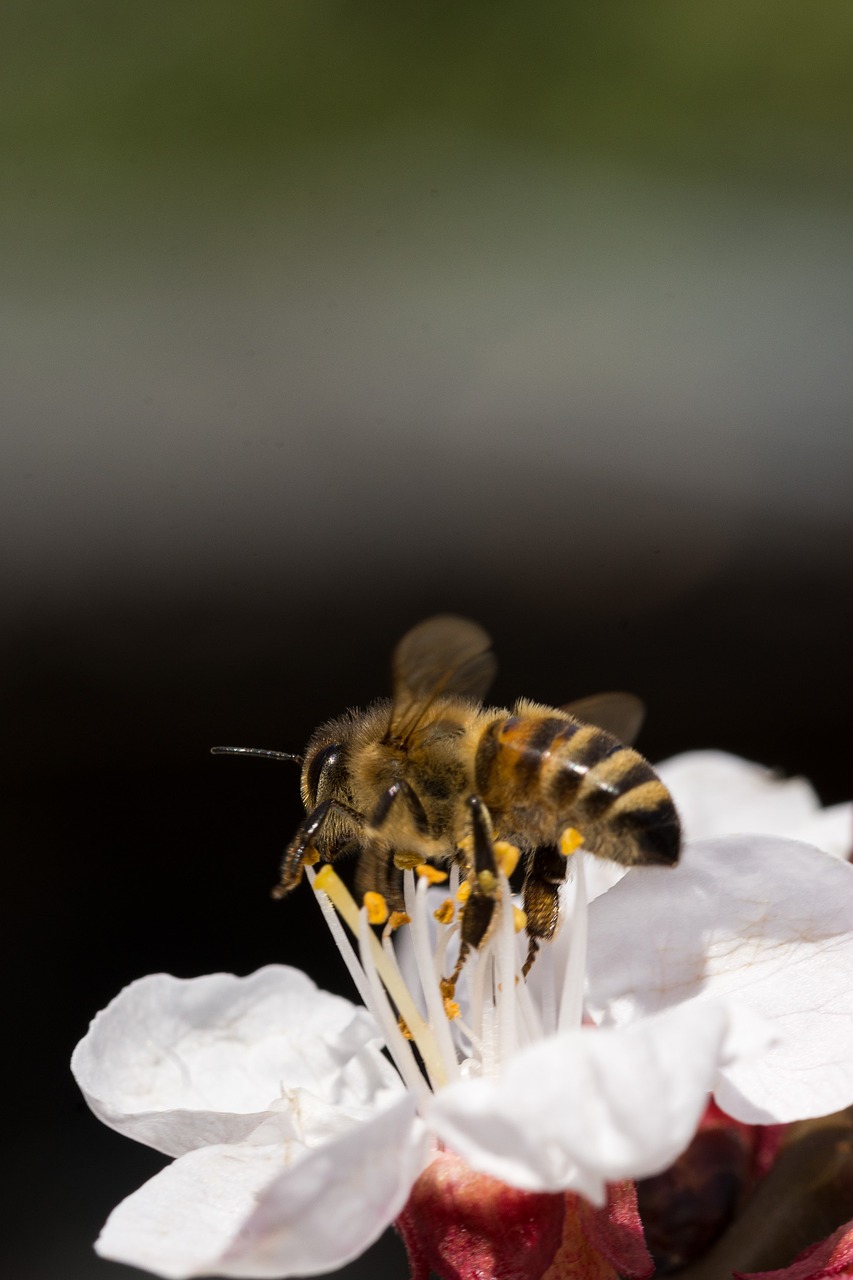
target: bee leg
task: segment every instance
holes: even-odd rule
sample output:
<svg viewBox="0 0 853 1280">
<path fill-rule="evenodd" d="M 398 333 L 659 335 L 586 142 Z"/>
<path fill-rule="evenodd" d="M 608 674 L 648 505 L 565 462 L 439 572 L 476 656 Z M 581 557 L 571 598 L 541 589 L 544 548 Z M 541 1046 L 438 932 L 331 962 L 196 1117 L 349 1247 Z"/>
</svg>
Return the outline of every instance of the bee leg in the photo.
<svg viewBox="0 0 853 1280">
<path fill-rule="evenodd" d="M 376 841 L 369 839 L 359 847 L 355 866 L 354 883 L 354 895 L 358 903 L 363 903 L 366 892 L 378 892 L 385 900 L 391 911 L 404 911 L 403 872 L 394 864 L 392 852 Z"/>
<path fill-rule="evenodd" d="M 378 890 L 394 910 L 403 910 L 402 874 L 399 867 L 395 863 L 386 843 L 381 840 L 381 832 L 398 798 L 407 807 L 417 831 L 421 835 L 430 834 L 428 818 L 418 795 L 405 779 L 400 779 L 387 788 L 381 795 L 372 812 L 366 830 L 367 842 L 356 873 L 356 890 L 360 901 L 365 890 Z"/>
<path fill-rule="evenodd" d="M 471 893 L 464 905 L 461 916 L 461 944 L 456 964 L 451 977 L 442 981 L 443 994 L 451 996 L 470 950 L 480 946 L 492 922 L 499 889 L 499 877 L 488 810 L 478 796 L 471 796 L 468 801 L 472 823 L 474 875 Z"/>
<path fill-rule="evenodd" d="M 392 784 L 381 796 L 374 809 L 369 825 L 375 830 L 380 830 L 387 819 L 395 801 L 399 797 L 406 803 L 417 830 L 422 835 L 429 834 L 429 823 L 423 806 L 415 791 L 406 780 L 402 779 Z"/>
<path fill-rule="evenodd" d="M 526 929 L 529 940 L 528 953 L 522 969 L 523 977 L 527 976 L 534 962 L 541 940 L 548 940 L 554 936 L 559 916 L 559 893 L 567 872 L 568 860 L 554 845 L 536 848 L 529 861 L 523 887 L 523 906 L 527 919 Z"/>
<path fill-rule="evenodd" d="M 317 836 L 331 812 L 336 809 L 347 813 L 358 825 L 363 826 L 363 817 L 340 802 L 331 799 L 327 799 L 318 804 L 306 817 L 285 852 L 282 860 L 280 880 L 273 890 L 272 897 L 279 899 L 285 897 L 300 883 L 304 866 L 318 860 L 316 850 L 312 849 Z"/>
</svg>

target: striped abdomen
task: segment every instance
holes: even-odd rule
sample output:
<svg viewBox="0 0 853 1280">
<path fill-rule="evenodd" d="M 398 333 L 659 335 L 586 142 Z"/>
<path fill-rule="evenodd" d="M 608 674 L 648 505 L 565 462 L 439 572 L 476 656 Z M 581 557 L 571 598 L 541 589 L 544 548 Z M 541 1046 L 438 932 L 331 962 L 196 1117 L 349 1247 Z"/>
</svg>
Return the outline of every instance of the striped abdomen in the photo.
<svg viewBox="0 0 853 1280">
<path fill-rule="evenodd" d="M 588 851 L 623 864 L 672 865 L 679 859 L 681 827 L 671 797 L 646 759 L 605 731 L 563 713 L 536 709 L 493 721 L 482 735 L 476 755 L 476 786 L 491 815 L 496 835 L 531 848 L 556 843 L 567 826 L 578 829 Z"/>
</svg>

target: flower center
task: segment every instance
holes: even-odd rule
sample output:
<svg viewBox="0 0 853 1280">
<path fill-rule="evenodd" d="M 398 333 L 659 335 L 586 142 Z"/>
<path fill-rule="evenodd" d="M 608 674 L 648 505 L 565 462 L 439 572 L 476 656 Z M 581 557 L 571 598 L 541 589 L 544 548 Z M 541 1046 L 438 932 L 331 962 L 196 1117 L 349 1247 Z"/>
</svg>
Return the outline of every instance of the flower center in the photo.
<svg viewBox="0 0 853 1280">
<path fill-rule="evenodd" d="M 466 955 L 460 968 L 460 917 L 468 887 L 453 866 L 447 892 L 438 891 L 435 882 L 449 877 L 426 866 L 404 872 L 405 913 L 389 913 L 381 895 L 369 892 L 360 908 L 330 864 L 307 872 L 327 924 L 361 998 L 378 1023 L 388 1050 L 406 1086 L 422 1098 L 463 1075 L 498 1076 L 504 1063 L 520 1049 L 548 1034 L 580 1026 L 583 1013 L 588 906 L 582 851 L 572 853 L 573 875 L 564 895 L 562 932 L 545 945 L 528 981 L 522 972 L 526 948 L 524 913 L 515 906 L 505 870 L 500 870 L 494 921 L 478 949 Z"/>
</svg>

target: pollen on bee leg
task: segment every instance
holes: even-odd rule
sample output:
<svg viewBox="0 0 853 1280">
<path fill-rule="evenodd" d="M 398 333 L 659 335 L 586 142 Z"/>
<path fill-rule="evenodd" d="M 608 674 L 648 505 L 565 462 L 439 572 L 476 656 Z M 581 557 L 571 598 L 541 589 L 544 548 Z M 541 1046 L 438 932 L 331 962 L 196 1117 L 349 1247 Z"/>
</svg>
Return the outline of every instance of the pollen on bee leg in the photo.
<svg viewBox="0 0 853 1280">
<path fill-rule="evenodd" d="M 452 898 L 448 897 L 438 908 L 434 910 L 433 915 L 437 922 L 444 925 L 450 924 L 454 917 L 454 906 Z"/>
<path fill-rule="evenodd" d="M 506 841 L 496 841 L 494 845 L 494 853 L 500 870 L 508 879 L 516 869 L 521 855 L 518 847 Z"/>
<path fill-rule="evenodd" d="M 559 840 L 559 849 L 562 855 L 568 858 L 574 854 L 584 844 L 584 838 L 578 830 L 572 827 L 568 827 L 562 833 Z"/>
<path fill-rule="evenodd" d="M 464 905 L 470 896 L 472 890 L 472 886 L 470 881 L 467 880 L 460 883 L 456 893 L 456 900 L 460 905 Z"/>
<path fill-rule="evenodd" d="M 316 848 L 310 847 L 304 853 L 302 861 L 304 866 L 312 866 L 319 862 L 320 858 L 319 852 Z"/>
<path fill-rule="evenodd" d="M 440 884 L 446 882 L 448 878 L 448 874 L 428 864 L 422 863 L 418 863 L 414 869 L 420 878 L 425 880 L 431 884 Z"/>
<path fill-rule="evenodd" d="M 513 912 L 514 931 L 516 934 L 525 930 L 527 926 L 527 915 L 524 910 L 514 905 Z"/>
<path fill-rule="evenodd" d="M 481 893 L 487 896 L 493 896 L 497 888 L 498 882 L 497 878 L 493 872 L 489 870 L 483 870 L 478 872 L 476 877 L 478 887 Z"/>
<path fill-rule="evenodd" d="M 402 1016 L 398 1016 L 397 1024 L 400 1031 L 406 1040 L 412 1041 L 414 1038 L 407 1024 Z"/>
<path fill-rule="evenodd" d="M 383 925 L 389 918 L 389 909 L 386 901 L 382 894 L 374 891 L 366 891 L 363 897 L 363 904 L 367 911 L 368 920 L 371 925 Z"/>
<path fill-rule="evenodd" d="M 444 996 L 443 1006 L 444 1004 L 444 1010 L 448 1020 L 452 1021 L 460 1017 L 460 1005 L 454 1000 Z"/>
</svg>

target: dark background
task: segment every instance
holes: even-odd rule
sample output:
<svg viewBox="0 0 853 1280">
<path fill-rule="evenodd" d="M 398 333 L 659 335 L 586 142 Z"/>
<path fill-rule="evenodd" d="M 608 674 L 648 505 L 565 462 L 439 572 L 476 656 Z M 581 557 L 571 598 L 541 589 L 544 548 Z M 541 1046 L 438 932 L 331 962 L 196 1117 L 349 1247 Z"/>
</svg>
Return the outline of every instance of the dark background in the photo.
<svg viewBox="0 0 853 1280">
<path fill-rule="evenodd" d="M 216 742 L 300 750 L 318 720 L 387 692 L 389 650 L 407 627 L 438 609 L 469 613 L 491 630 L 501 662 L 495 701 L 526 695 L 555 703 L 608 687 L 636 690 L 651 709 L 640 747 L 653 759 L 695 746 L 718 746 L 812 778 L 826 803 L 849 798 L 849 602 L 853 580 L 853 319 L 851 6 L 773 2 L 437 5 L 426 10 L 384 3 L 114 5 L 9 3 L 2 52 L 0 385 L 5 817 L 7 1169 L 19 1198 L 4 1237 L 4 1274 L 23 1280 L 96 1280 L 136 1273 L 96 1259 L 90 1244 L 111 1207 L 163 1162 L 98 1125 L 79 1100 L 66 1061 L 93 1014 L 129 980 L 157 969 L 187 975 L 288 961 L 344 992 L 349 987 L 308 896 L 271 903 L 280 851 L 300 817 L 295 775 L 284 765 L 210 758 Z M 393 1240 L 361 1264 L 361 1274 L 405 1275 L 403 1253 Z"/>
</svg>

